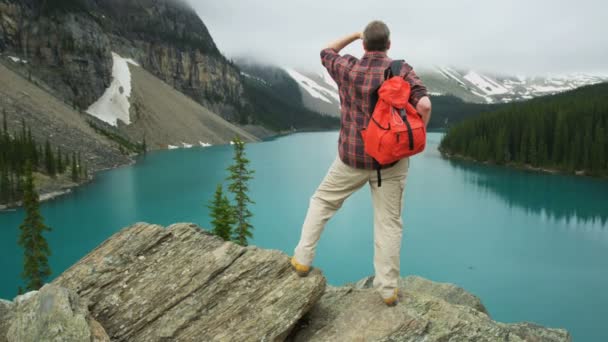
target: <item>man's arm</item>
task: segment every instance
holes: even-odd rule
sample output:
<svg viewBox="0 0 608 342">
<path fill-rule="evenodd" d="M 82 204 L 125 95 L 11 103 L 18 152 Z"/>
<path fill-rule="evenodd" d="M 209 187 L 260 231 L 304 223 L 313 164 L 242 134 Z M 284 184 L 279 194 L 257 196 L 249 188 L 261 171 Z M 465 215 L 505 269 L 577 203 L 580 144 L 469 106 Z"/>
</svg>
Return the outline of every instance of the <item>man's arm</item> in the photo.
<svg viewBox="0 0 608 342">
<path fill-rule="evenodd" d="M 423 120 L 425 124 L 427 127 L 430 120 L 432 108 L 431 102 L 429 96 L 425 96 L 421 98 L 420 99 L 417 104 L 416 107 L 417 112 L 421 115 Z"/>
<path fill-rule="evenodd" d="M 335 41 L 329 44 L 329 45 L 325 47 L 328 48 L 335 50 L 337 52 L 339 52 L 347 46 L 353 42 L 359 39 L 362 39 L 362 33 L 360 32 L 356 32 L 349 35 Z"/>
<path fill-rule="evenodd" d="M 357 59 L 351 55 L 341 56 L 339 55 L 339 51 L 354 41 L 361 38 L 362 34 L 358 32 L 342 38 L 331 43 L 322 50 L 320 55 L 322 64 L 328 71 L 331 76 L 339 86 L 343 81 L 344 77 L 347 77 L 347 71 L 351 65 L 355 63 Z"/>
</svg>

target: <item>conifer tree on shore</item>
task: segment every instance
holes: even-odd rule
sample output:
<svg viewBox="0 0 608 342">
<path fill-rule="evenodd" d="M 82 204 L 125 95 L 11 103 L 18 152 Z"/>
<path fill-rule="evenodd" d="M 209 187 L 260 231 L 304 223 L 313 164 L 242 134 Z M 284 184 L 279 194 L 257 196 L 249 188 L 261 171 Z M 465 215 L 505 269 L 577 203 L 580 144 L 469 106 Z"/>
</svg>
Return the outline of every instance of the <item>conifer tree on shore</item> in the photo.
<svg viewBox="0 0 608 342">
<path fill-rule="evenodd" d="M 43 233 L 52 230 L 44 224 L 44 220 L 40 213 L 38 194 L 34 187 L 32 168 L 31 162 L 27 161 L 25 168 L 25 173 L 23 181 L 23 189 L 24 193 L 23 202 L 25 210 L 25 217 L 23 222 L 19 227 L 21 232 L 18 242 L 20 246 L 24 249 L 24 268 L 22 273 L 22 277 L 28 291 L 37 290 L 42 286 L 51 273 L 50 267 L 48 263 L 48 257 L 50 254 L 50 249 Z"/>
<path fill-rule="evenodd" d="M 249 188 L 248 183 L 253 177 L 254 171 L 248 168 L 250 162 L 245 156 L 245 143 L 237 137 L 233 141 L 234 150 L 233 165 L 227 168 L 230 174 L 227 180 L 230 182 L 228 186 L 229 191 L 233 194 L 235 203 L 234 208 L 234 213 L 236 220 L 236 226 L 233 233 L 233 241 L 238 244 L 246 247 L 248 243 L 247 239 L 252 237 L 252 233 L 253 227 L 249 220 L 253 215 L 246 205 L 254 203 L 248 195 Z"/>
<path fill-rule="evenodd" d="M 210 216 L 214 219 L 211 222 L 213 234 L 220 237 L 226 241 L 230 240 L 232 236 L 232 227 L 236 222 L 234 211 L 227 197 L 223 192 L 223 188 L 222 184 L 218 184 L 213 199 L 208 206 L 211 210 Z"/>
</svg>

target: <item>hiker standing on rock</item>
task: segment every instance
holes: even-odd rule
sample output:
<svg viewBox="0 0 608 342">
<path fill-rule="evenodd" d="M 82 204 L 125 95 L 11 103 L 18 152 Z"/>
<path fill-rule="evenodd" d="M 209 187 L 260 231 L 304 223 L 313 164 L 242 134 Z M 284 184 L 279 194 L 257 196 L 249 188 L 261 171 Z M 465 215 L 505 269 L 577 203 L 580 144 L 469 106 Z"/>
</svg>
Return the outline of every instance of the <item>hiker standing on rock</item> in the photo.
<svg viewBox="0 0 608 342">
<path fill-rule="evenodd" d="M 366 152 L 361 132 L 367 128 L 377 100 L 377 91 L 384 81 L 387 70 L 396 69 L 398 73 L 410 86 L 409 102 L 422 118 L 422 125 L 427 126 L 431 112 L 431 102 L 427 94 L 427 90 L 410 65 L 406 63 L 399 64 L 399 68 L 390 68 L 395 64 L 386 54 L 391 45 L 390 32 L 386 24 L 380 21 L 373 21 L 367 25 L 363 33 L 354 33 L 332 43 L 321 51 L 321 62 L 338 85 L 341 104 L 341 126 L 338 145 L 338 156 L 333 163 L 324 179 L 310 200 L 308 211 L 302 228 L 301 237 L 291 261 L 293 267 L 300 276 L 306 276 L 310 270 L 320 236 L 326 223 L 336 212 L 348 197 L 367 183 L 370 185 L 374 211 L 374 266 L 375 272 L 374 287 L 387 305 L 392 306 L 398 303 L 398 282 L 400 275 L 400 253 L 403 227 L 402 220 L 402 208 L 404 187 L 409 164 L 409 158 L 404 158 L 388 165 L 381 165 Z M 348 45 L 362 38 L 365 53 L 361 59 L 348 55 L 341 56 L 339 52 Z"/>
</svg>

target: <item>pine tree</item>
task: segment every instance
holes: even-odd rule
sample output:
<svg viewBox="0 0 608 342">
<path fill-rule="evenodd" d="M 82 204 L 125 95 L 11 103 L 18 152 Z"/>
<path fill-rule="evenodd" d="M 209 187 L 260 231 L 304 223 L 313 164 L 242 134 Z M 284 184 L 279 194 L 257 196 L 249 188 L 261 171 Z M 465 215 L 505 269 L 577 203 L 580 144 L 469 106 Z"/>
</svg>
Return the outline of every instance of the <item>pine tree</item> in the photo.
<svg viewBox="0 0 608 342">
<path fill-rule="evenodd" d="M 52 177 L 54 177 L 56 173 L 55 161 L 55 157 L 52 151 L 51 146 L 49 140 L 47 140 L 45 146 L 45 167 L 47 174 L 48 174 Z"/>
<path fill-rule="evenodd" d="M 7 116 L 6 111 L 7 110 L 3 109 L 3 134 L 8 135 L 8 131 Z"/>
<path fill-rule="evenodd" d="M 78 168 L 76 162 L 76 154 L 74 153 L 72 154 L 71 163 L 71 177 L 73 182 L 79 182 L 79 175 Z"/>
<path fill-rule="evenodd" d="M 143 153 L 146 154 L 147 152 L 147 144 L 145 135 L 144 135 L 141 148 Z"/>
<path fill-rule="evenodd" d="M 211 210 L 210 216 L 213 218 L 211 224 L 213 228 L 212 233 L 220 237 L 226 241 L 230 240 L 232 236 L 232 227 L 236 222 L 234 211 L 227 197 L 223 192 L 223 186 L 218 183 L 214 197 L 208 206 Z"/>
<path fill-rule="evenodd" d="M 7 204 L 11 202 L 11 187 L 9 173 L 8 168 L 4 167 L 0 170 L 0 204 Z"/>
<path fill-rule="evenodd" d="M 56 165 L 57 173 L 61 174 L 65 172 L 63 161 L 62 153 L 60 148 L 58 145 L 56 153 Z"/>
<path fill-rule="evenodd" d="M 230 174 L 227 180 L 230 182 L 228 186 L 229 191 L 233 194 L 235 202 L 234 208 L 236 220 L 236 226 L 233 235 L 233 241 L 243 246 L 248 244 L 247 239 L 252 237 L 252 231 L 253 227 L 249 221 L 252 216 L 252 214 L 246 205 L 254 203 L 247 194 L 249 190 L 248 185 L 248 181 L 252 179 L 254 171 L 248 169 L 249 161 L 245 156 L 244 148 L 246 144 L 237 137 L 234 140 L 234 156 L 233 158 L 234 164 L 227 168 Z"/>
<path fill-rule="evenodd" d="M 38 290 L 44 283 L 51 273 L 48 263 L 48 257 L 50 254 L 50 249 L 42 233 L 52 230 L 44 224 L 44 220 L 39 211 L 39 203 L 38 194 L 35 189 L 34 185 L 31 162 L 27 161 L 25 169 L 25 176 L 23 182 L 24 195 L 23 202 L 25 210 L 25 217 L 23 223 L 19 226 L 21 233 L 18 242 L 20 246 L 24 249 L 24 269 L 22 273 L 22 277 L 26 285 L 27 290 Z"/>
</svg>

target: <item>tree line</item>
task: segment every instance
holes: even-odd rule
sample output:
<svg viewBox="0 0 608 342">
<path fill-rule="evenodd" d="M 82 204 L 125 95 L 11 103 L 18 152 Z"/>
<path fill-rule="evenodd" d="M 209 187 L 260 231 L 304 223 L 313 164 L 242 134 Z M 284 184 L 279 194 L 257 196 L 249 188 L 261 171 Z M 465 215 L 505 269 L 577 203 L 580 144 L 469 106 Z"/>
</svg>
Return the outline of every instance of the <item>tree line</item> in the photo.
<svg viewBox="0 0 608 342">
<path fill-rule="evenodd" d="M 440 151 L 445 155 L 458 155 L 471 158 L 477 161 L 555 169 L 569 173 L 580 172 L 594 176 L 608 176 L 608 95 L 608 83 L 579 88 L 566 93 L 534 99 L 526 102 L 512 104 L 490 113 L 482 114 L 466 120 L 450 128 L 440 144 Z"/>
<path fill-rule="evenodd" d="M 33 139 L 31 130 L 22 119 L 20 130 L 10 133 L 6 113 L 3 113 L 2 128 L 0 135 L 0 204 L 11 204 L 24 199 L 25 192 L 23 179 L 26 175 L 26 165 L 30 164 L 32 171 L 47 175 L 54 178 L 61 175 L 69 176 L 74 183 L 88 178 L 87 166 L 83 164 L 79 153 L 63 151 L 60 147 L 55 147 L 47 140 L 44 144 L 40 144 Z"/>
</svg>

